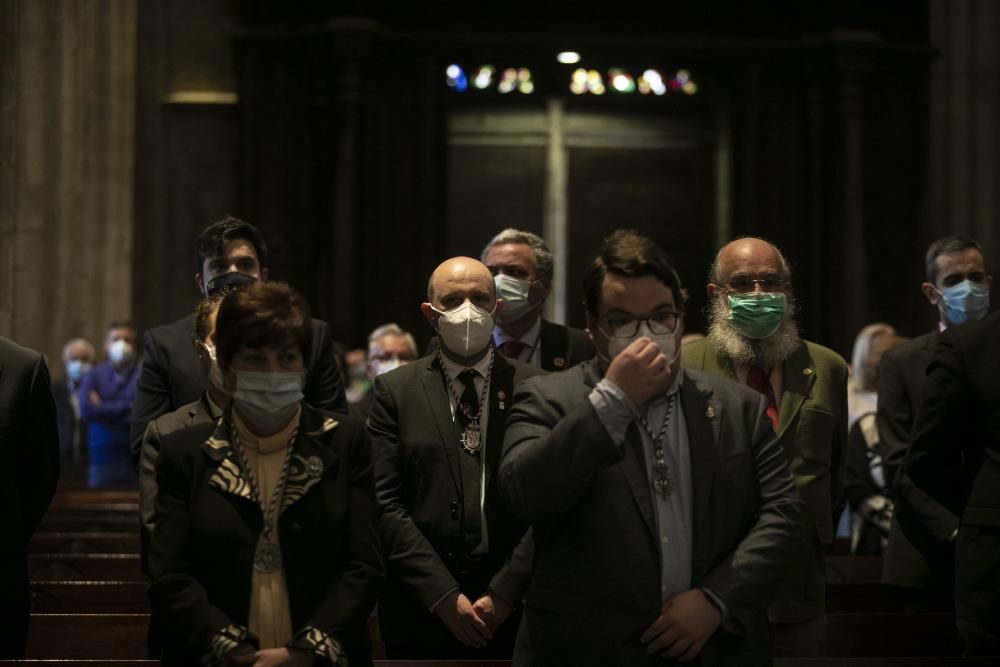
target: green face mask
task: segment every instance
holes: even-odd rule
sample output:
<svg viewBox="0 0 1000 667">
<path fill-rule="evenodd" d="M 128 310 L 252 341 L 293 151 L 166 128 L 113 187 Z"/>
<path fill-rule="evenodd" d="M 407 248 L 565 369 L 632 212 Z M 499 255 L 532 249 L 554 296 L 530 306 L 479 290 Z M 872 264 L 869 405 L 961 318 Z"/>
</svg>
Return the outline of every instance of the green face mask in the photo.
<svg viewBox="0 0 1000 667">
<path fill-rule="evenodd" d="M 749 338 L 758 339 L 766 338 L 775 332 L 785 317 L 786 309 L 786 299 L 785 294 L 779 292 L 771 293 L 761 293 L 741 295 L 728 294 L 728 299 L 730 310 L 729 318 L 737 330 Z"/>
</svg>

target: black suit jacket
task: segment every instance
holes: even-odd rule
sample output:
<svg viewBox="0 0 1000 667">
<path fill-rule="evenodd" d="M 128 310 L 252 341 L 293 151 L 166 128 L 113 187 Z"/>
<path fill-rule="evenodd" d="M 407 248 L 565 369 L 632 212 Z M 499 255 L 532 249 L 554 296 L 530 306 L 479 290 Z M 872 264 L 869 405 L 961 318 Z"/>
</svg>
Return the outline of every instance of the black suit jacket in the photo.
<svg viewBox="0 0 1000 667">
<path fill-rule="evenodd" d="M 378 606 L 381 636 L 389 643 L 436 648 L 457 643 L 429 609 L 450 591 L 459 588 L 467 595 L 479 597 L 487 586 L 515 606 L 520 602 L 530 564 L 513 556 L 528 526 L 511 515 L 501 499 L 496 479 L 501 453 L 506 413 L 511 409 L 515 383 L 541 371 L 496 354 L 490 388 L 486 442 L 487 486 L 484 505 L 489 537 L 489 551 L 485 568 L 489 575 L 483 586 L 459 572 L 461 560 L 468 556 L 463 545 L 464 508 L 460 456 L 467 456 L 461 450 L 450 408 L 450 399 L 437 355 L 425 357 L 377 377 L 368 423 L 375 461 L 377 495 L 383 512 L 380 529 L 387 568 L 386 586 Z"/>
<path fill-rule="evenodd" d="M 151 329 L 144 334 L 143 366 L 133 407 L 130 435 L 132 463 L 134 468 L 138 469 L 142 439 L 149 421 L 198 399 L 207 384 L 207 375 L 193 348 L 194 324 L 195 315 L 191 314 L 173 323 Z M 313 319 L 312 355 L 308 365 L 304 392 L 306 401 L 317 408 L 339 413 L 347 413 L 347 406 L 343 380 L 337 367 L 329 325 L 321 320 Z"/>
<path fill-rule="evenodd" d="M 21 658 L 26 638 L 29 606 L 27 555 L 29 541 L 53 497 L 59 474 L 59 447 L 55 411 L 47 368 L 44 359 L 36 352 L 0 336 L 0 461 L 0 521 L 4 534 L 0 541 L 0 658 Z"/>
<path fill-rule="evenodd" d="M 954 516 L 961 518 L 955 553 L 956 614 L 989 627 L 994 634 L 1000 634 L 1000 496 L 1000 312 L 995 312 L 983 320 L 948 329 L 940 337 L 927 370 L 924 396 L 913 430 L 913 443 L 905 464 L 905 477 Z M 947 533 L 955 524 L 941 523 L 936 514 L 927 517 L 929 529 L 940 538 L 949 539 Z"/>
<path fill-rule="evenodd" d="M 633 423 L 622 446 L 612 442 L 588 396 L 603 375 L 596 359 L 559 374 L 529 380 L 518 389 L 508 423 L 500 474 L 502 487 L 513 511 L 533 525 L 535 556 L 516 662 L 534 665 L 659 665 L 663 659 L 648 655 L 639 637 L 661 612 L 660 553 L 652 496 L 638 427 Z M 699 659 L 702 665 L 769 664 L 769 642 L 765 613 L 803 539 L 805 510 L 782 452 L 765 414 L 766 405 L 761 395 L 736 383 L 686 369 L 679 397 L 689 435 L 693 494 L 692 587 L 705 587 L 717 595 L 729 610 L 723 625 L 706 644 Z"/>
<path fill-rule="evenodd" d="M 932 331 L 901 344 L 885 353 L 880 361 L 877 418 L 880 443 L 888 449 L 887 466 L 891 473 L 888 491 L 895 500 L 895 510 L 883 559 L 883 582 L 893 585 L 939 592 L 942 599 L 947 600 L 953 583 L 950 574 L 954 567 L 952 546 L 930 532 L 924 522 L 924 517 L 937 514 L 938 522 L 954 524 L 958 520 L 919 489 L 899 476 L 911 442 L 912 429 L 924 394 L 927 368 L 939 333 Z"/>
<path fill-rule="evenodd" d="M 541 368 L 546 371 L 561 371 L 593 358 L 596 353 L 595 348 L 588 334 L 582 330 L 558 324 L 542 319 L 540 331 L 539 351 L 541 355 Z"/>
<path fill-rule="evenodd" d="M 227 424 L 208 421 L 163 435 L 156 471 L 158 490 L 155 503 L 156 522 L 150 546 L 151 602 L 163 616 L 167 637 L 162 664 L 194 665 L 209 647 L 211 638 L 223 628 L 248 625 L 253 552 L 262 527 L 262 513 L 229 440 Z M 304 404 L 278 523 L 295 647 L 321 649 L 323 634 L 337 642 L 353 664 L 372 664 L 366 624 L 382 577 L 369 440 L 363 425 L 351 419 L 315 410 Z"/>
</svg>

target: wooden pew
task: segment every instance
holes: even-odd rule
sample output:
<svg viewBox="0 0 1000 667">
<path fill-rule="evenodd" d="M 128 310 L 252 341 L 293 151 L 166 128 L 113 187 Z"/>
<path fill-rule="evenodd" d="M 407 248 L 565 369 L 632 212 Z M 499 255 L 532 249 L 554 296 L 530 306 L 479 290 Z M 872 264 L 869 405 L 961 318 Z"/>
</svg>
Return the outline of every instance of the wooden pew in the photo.
<svg viewBox="0 0 1000 667">
<path fill-rule="evenodd" d="M 65 658 L 88 659 L 140 659 L 145 655 L 147 614 L 46 614 L 32 613 L 30 621 L 26 658 L 53 659 Z"/>
<path fill-rule="evenodd" d="M 908 614 L 902 613 L 832 613 L 827 615 L 828 623 L 827 641 L 830 657 L 847 658 L 868 658 L 960 656 L 963 650 L 963 644 L 955 626 L 953 615 L 940 613 Z"/>
<path fill-rule="evenodd" d="M 112 580 L 143 581 L 139 554 L 123 553 L 55 553 L 53 554 L 31 554 L 28 561 L 29 577 L 33 579 Z"/>
<path fill-rule="evenodd" d="M 38 532 L 32 537 L 29 547 L 29 552 L 37 554 L 68 553 L 139 553 L 140 541 L 138 530 L 130 532 Z"/>
<path fill-rule="evenodd" d="M 137 531 L 139 526 L 139 515 L 137 507 L 124 510 L 118 509 L 113 510 L 87 507 L 83 508 L 50 510 L 44 515 L 37 532 L 124 532 Z M 115 505 L 116 509 L 122 507 L 122 505 Z M 128 508 L 132 506 L 123 505 Z"/>
<path fill-rule="evenodd" d="M 146 585 L 143 581 L 73 580 L 31 580 L 32 600 L 32 611 L 37 613 L 60 614 L 142 614 L 148 612 L 148 602 L 145 591 Z"/>
</svg>

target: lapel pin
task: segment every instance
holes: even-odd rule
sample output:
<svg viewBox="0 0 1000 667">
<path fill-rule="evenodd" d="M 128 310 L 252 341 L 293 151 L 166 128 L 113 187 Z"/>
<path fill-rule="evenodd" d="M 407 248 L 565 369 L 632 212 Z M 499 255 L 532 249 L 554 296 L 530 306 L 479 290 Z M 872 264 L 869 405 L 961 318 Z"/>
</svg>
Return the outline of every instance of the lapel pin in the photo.
<svg viewBox="0 0 1000 667">
<path fill-rule="evenodd" d="M 810 368 L 804 368 L 803 371 L 802 371 L 804 375 L 808 376 L 813 374 L 813 370 Z"/>
<path fill-rule="evenodd" d="M 554 366 L 558 368 L 563 368 L 566 364 L 565 358 L 561 357 L 554 357 L 553 362 Z"/>
<path fill-rule="evenodd" d="M 322 474 L 324 467 L 321 459 L 316 456 L 310 456 L 306 462 L 307 471 L 310 476 L 318 476 Z"/>
<path fill-rule="evenodd" d="M 705 415 L 710 419 L 714 418 L 715 414 L 715 411 L 713 406 L 708 404 Z"/>
<path fill-rule="evenodd" d="M 506 398 L 506 394 L 504 390 L 499 390 L 497 393 L 497 397 L 499 402 L 498 407 L 501 410 L 505 410 L 505 404 L 504 402 Z"/>
</svg>

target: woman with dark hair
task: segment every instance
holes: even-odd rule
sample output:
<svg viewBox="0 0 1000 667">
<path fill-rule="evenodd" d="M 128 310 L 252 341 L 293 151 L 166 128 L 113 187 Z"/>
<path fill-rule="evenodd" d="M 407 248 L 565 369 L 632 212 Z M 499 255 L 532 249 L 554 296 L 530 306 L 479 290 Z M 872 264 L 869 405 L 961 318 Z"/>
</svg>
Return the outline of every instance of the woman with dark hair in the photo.
<svg viewBox="0 0 1000 667">
<path fill-rule="evenodd" d="M 227 295 L 219 307 L 214 338 L 218 365 L 233 402 L 219 423 L 190 428 L 165 436 L 157 466 L 156 528 L 150 545 L 151 600 L 164 617 L 168 635 L 162 665 L 218 664 L 251 665 L 372 664 L 366 625 L 383 571 L 378 549 L 370 445 L 363 423 L 319 411 L 302 401 L 303 379 L 313 340 L 307 303 L 287 285 L 261 281 Z"/>
</svg>

